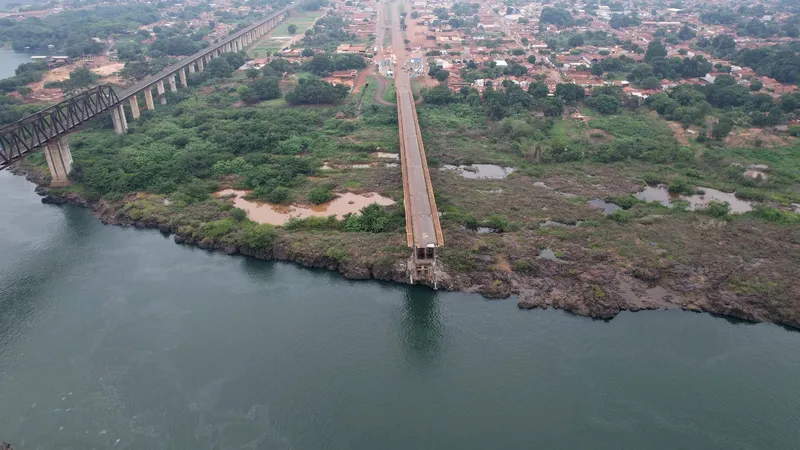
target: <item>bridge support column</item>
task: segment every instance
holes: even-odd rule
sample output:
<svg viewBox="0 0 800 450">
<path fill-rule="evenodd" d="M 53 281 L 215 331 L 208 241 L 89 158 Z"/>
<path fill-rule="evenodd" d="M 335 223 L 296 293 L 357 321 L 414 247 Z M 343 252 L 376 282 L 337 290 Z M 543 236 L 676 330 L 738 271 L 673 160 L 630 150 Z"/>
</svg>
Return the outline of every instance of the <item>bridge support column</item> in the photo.
<svg viewBox="0 0 800 450">
<path fill-rule="evenodd" d="M 148 86 L 144 91 L 146 104 L 146 108 L 149 110 L 155 110 L 152 92 L 152 86 Z"/>
<path fill-rule="evenodd" d="M 190 74 L 195 72 L 195 70 L 194 63 L 193 63 L 189 65 L 188 68 Z"/>
<path fill-rule="evenodd" d="M 197 69 L 200 73 L 201 72 L 204 70 L 204 59 L 207 57 L 205 56 L 197 60 L 197 65 L 198 65 Z"/>
<path fill-rule="evenodd" d="M 119 111 L 117 107 L 113 107 L 110 111 L 115 132 L 118 134 L 123 134 L 124 130 L 121 119 L 119 115 Z"/>
<path fill-rule="evenodd" d="M 180 82 L 181 82 L 182 87 L 187 88 L 188 86 L 187 80 L 186 69 L 182 67 L 179 71 Z"/>
<path fill-rule="evenodd" d="M 126 116 L 124 108 L 124 105 L 121 103 L 118 107 L 118 114 L 119 114 L 122 125 L 123 132 L 127 132 L 128 128 L 128 125 Z"/>
<path fill-rule="evenodd" d="M 140 117 L 140 112 L 139 108 L 138 99 L 136 95 L 130 97 L 129 101 L 132 113 L 132 116 L 134 120 L 139 119 Z"/>
<path fill-rule="evenodd" d="M 116 134 L 122 134 L 127 131 L 127 121 L 122 103 L 121 105 L 116 106 L 111 109 L 112 120 Z"/>
<path fill-rule="evenodd" d="M 165 96 L 164 98 L 165 90 L 164 83 L 163 79 L 158 81 L 156 85 L 157 87 L 157 91 L 158 95 L 160 98 L 160 103 L 165 106 L 167 102 Z"/>
<path fill-rule="evenodd" d="M 173 74 L 169 75 L 168 78 L 169 83 L 171 92 L 177 92 L 177 86 L 174 72 Z"/>
<path fill-rule="evenodd" d="M 51 186 L 64 186 L 69 184 L 68 176 L 72 169 L 73 162 L 70 149 L 66 137 L 62 137 L 48 143 L 44 150 L 46 159 L 51 176 Z"/>
</svg>

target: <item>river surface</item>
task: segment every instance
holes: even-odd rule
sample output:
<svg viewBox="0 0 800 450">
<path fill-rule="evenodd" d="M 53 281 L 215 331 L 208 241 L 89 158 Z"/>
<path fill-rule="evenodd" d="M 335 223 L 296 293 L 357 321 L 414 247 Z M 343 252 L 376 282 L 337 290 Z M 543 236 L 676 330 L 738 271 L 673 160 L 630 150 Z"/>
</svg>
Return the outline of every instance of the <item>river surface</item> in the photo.
<svg viewBox="0 0 800 450">
<path fill-rule="evenodd" d="M 594 321 L 557 311 L 520 311 L 513 300 L 489 301 L 477 296 L 382 283 L 348 281 L 334 273 L 216 253 L 177 245 L 157 232 L 104 226 L 85 209 L 43 205 L 27 181 L 0 171 L 0 437 L 21 449 L 598 449 L 797 449 L 800 435 L 800 334 L 769 324 L 752 325 L 681 311 L 624 313 L 610 322 Z"/>
<path fill-rule="evenodd" d="M 15 69 L 21 64 L 31 62 L 30 54 L 16 52 L 8 48 L 0 48 L 0 79 L 7 78 L 15 75 Z"/>
</svg>

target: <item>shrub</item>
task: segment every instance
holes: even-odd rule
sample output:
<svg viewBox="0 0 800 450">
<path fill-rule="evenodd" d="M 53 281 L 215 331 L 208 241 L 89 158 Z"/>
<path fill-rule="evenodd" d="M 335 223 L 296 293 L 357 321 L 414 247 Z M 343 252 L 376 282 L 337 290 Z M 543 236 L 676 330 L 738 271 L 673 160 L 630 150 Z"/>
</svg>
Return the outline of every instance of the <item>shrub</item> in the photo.
<svg viewBox="0 0 800 450">
<path fill-rule="evenodd" d="M 272 225 L 264 224 L 252 224 L 244 229 L 241 234 L 240 244 L 250 248 L 265 251 L 271 250 L 277 237 L 277 230 Z"/>
<path fill-rule="evenodd" d="M 231 212 L 231 216 L 235 221 L 239 222 L 243 221 L 247 218 L 247 214 L 243 209 L 239 208 L 234 208 Z"/>
<path fill-rule="evenodd" d="M 664 183 L 663 182 L 663 178 L 659 175 L 654 173 L 644 173 L 642 176 L 643 181 L 648 185 L 653 186 Z"/>
<path fill-rule="evenodd" d="M 337 262 L 342 262 L 348 259 L 350 255 L 345 249 L 338 247 L 330 247 L 326 252 L 326 256 L 331 259 Z"/>
<path fill-rule="evenodd" d="M 727 218 L 730 212 L 730 206 L 728 202 L 723 202 L 712 200 L 708 204 L 702 211 L 704 213 L 713 217 L 722 218 Z"/>
<path fill-rule="evenodd" d="M 686 181 L 679 178 L 674 180 L 669 184 L 668 188 L 669 192 L 675 193 L 679 193 L 685 195 L 690 195 L 694 194 L 694 189 L 692 185 Z"/>
<path fill-rule="evenodd" d="M 636 205 L 641 203 L 645 203 L 644 201 L 640 200 L 631 194 L 626 195 L 609 197 L 604 200 L 607 202 L 613 203 L 625 210 L 629 209 Z"/>
<path fill-rule="evenodd" d="M 634 218 L 634 214 L 632 212 L 625 210 L 618 210 L 613 213 L 608 215 L 607 218 L 615 221 L 619 223 L 628 223 Z"/>
<path fill-rule="evenodd" d="M 748 215 L 775 223 L 782 224 L 800 224 L 800 213 L 779 210 L 775 208 L 762 205 L 755 205 L 753 210 Z"/>
<path fill-rule="evenodd" d="M 485 226 L 495 229 L 499 231 L 508 231 L 510 225 L 509 221 L 505 218 L 501 216 L 497 215 L 489 215 L 484 223 Z"/>
<path fill-rule="evenodd" d="M 308 201 L 314 204 L 320 204 L 325 203 L 333 199 L 335 196 L 332 192 L 329 186 L 324 186 L 320 185 L 315 187 L 308 193 L 307 197 Z"/>
</svg>

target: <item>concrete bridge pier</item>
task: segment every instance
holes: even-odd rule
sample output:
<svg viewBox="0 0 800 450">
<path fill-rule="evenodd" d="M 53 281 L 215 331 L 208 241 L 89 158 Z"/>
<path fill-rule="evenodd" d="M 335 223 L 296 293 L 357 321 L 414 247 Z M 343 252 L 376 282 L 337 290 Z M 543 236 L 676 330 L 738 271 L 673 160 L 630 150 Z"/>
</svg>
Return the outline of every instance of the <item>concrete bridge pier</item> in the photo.
<svg viewBox="0 0 800 450">
<path fill-rule="evenodd" d="M 144 91 L 146 104 L 146 108 L 149 110 L 155 110 L 152 92 L 152 86 L 147 86 Z"/>
<path fill-rule="evenodd" d="M 119 104 L 118 106 L 111 108 L 112 121 L 114 125 L 115 132 L 118 134 L 123 134 L 128 130 L 127 121 L 123 105 Z"/>
<path fill-rule="evenodd" d="M 165 91 L 164 83 L 163 79 L 157 82 L 157 91 L 159 98 L 160 102 L 162 105 L 166 105 L 167 103 L 165 95 L 164 97 Z"/>
<path fill-rule="evenodd" d="M 210 56 L 211 55 L 207 55 L 197 60 L 197 69 L 200 73 L 201 72 L 204 70 L 204 60 L 205 58 Z"/>
<path fill-rule="evenodd" d="M 188 66 L 188 70 L 190 74 L 194 73 L 195 71 L 195 69 L 194 64 L 191 64 Z"/>
<path fill-rule="evenodd" d="M 177 92 L 177 86 L 174 72 L 173 74 L 172 74 L 168 76 L 168 80 L 170 87 L 170 91 L 174 93 L 175 92 Z"/>
<path fill-rule="evenodd" d="M 56 187 L 69 185 L 68 176 L 72 169 L 73 162 L 71 152 L 65 135 L 47 143 L 44 151 L 46 159 L 51 176 L 51 181 L 50 185 Z"/>
<path fill-rule="evenodd" d="M 136 95 L 133 95 L 135 96 L 130 97 L 129 101 L 132 113 L 132 118 L 135 120 L 140 118 L 140 112 L 139 108 L 138 99 Z"/>
<path fill-rule="evenodd" d="M 185 68 L 181 68 L 179 71 L 179 75 L 181 84 L 184 88 L 188 87 L 187 79 L 186 70 Z"/>
</svg>

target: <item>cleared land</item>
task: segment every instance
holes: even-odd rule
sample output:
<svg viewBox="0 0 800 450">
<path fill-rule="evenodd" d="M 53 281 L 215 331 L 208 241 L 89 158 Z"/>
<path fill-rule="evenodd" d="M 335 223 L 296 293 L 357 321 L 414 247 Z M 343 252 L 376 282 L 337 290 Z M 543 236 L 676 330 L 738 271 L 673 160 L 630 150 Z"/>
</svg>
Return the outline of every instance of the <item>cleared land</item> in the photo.
<svg viewBox="0 0 800 450">
<path fill-rule="evenodd" d="M 255 57 L 265 57 L 292 43 L 294 39 L 302 37 L 305 31 L 311 27 L 318 18 L 325 14 L 325 10 L 317 11 L 297 11 L 290 17 L 279 25 L 270 33 L 261 40 L 247 50 L 248 56 Z M 294 25 L 298 28 L 294 35 L 289 34 L 288 26 Z"/>
</svg>

